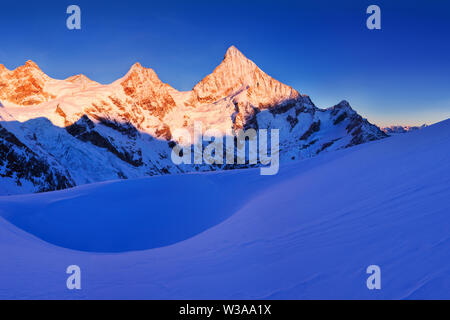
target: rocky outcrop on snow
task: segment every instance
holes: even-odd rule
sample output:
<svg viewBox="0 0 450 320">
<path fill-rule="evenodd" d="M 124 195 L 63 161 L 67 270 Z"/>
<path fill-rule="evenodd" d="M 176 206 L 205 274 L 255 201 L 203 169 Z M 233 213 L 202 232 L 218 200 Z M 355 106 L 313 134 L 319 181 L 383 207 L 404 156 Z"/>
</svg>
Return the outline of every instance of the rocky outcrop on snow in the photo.
<svg viewBox="0 0 450 320">
<path fill-rule="evenodd" d="M 52 190 L 91 182 L 184 172 L 229 169 L 242 166 L 196 164 L 190 165 L 175 165 L 170 158 L 171 149 L 177 141 L 174 133 L 177 129 L 184 128 L 192 132 L 195 122 L 202 122 L 203 130 L 214 129 L 224 135 L 243 129 L 278 129 L 280 133 L 280 158 L 282 162 L 307 158 L 324 152 L 343 148 L 386 137 L 385 133 L 355 112 L 345 100 L 329 109 L 321 109 L 315 106 L 309 97 L 267 75 L 255 64 L 234 47 L 230 47 L 223 60 L 213 72 L 198 83 L 191 91 L 181 92 L 162 82 L 153 70 L 135 63 L 125 76 L 108 85 L 102 85 L 82 75 L 73 76 L 63 80 L 50 79 L 31 61 L 11 72 L 0 64 L 0 99 L 4 106 L 0 110 L 0 123 L 8 124 L 8 129 L 27 149 L 20 147 L 24 154 L 35 152 L 46 167 L 39 172 L 43 179 L 35 179 L 25 172 L 24 166 L 7 171 L 18 185 L 25 181 L 29 182 L 35 187 L 33 191 Z M 10 168 L 15 168 L 10 162 L 19 161 L 4 154 L 0 155 L 3 163 L 8 163 Z"/>
</svg>

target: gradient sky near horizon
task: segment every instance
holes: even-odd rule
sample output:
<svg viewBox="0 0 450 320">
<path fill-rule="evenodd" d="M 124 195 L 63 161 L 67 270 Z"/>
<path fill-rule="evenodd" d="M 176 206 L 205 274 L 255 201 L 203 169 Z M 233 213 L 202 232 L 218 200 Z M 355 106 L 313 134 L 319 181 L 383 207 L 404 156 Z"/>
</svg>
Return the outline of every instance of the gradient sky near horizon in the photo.
<svg viewBox="0 0 450 320">
<path fill-rule="evenodd" d="M 144 66 L 153 68 L 161 80 L 180 90 L 189 90 L 220 63 L 228 47 L 234 45 L 268 74 L 310 96 L 317 106 L 323 108 L 330 107 L 344 99 L 348 100 L 354 109 L 373 122 L 383 126 L 395 124 L 409 125 L 430 124 L 450 117 L 450 0 L 415 1 L 393 0 L 349 1 L 312 0 L 308 1 L 194 0 L 139 1 L 135 0 L 121 1 L 43 1 L 19 1 L 2 3 L 0 14 L 0 62 L 10 69 L 15 68 L 31 58 L 52 78 L 62 78 L 81 73 L 101 83 L 109 83 L 124 75 L 133 63 L 138 61 Z M 82 29 L 74 31 L 66 29 L 66 8 L 73 3 L 81 7 Z M 375 3 L 381 7 L 382 30 L 368 30 L 366 26 L 366 7 Z"/>
</svg>

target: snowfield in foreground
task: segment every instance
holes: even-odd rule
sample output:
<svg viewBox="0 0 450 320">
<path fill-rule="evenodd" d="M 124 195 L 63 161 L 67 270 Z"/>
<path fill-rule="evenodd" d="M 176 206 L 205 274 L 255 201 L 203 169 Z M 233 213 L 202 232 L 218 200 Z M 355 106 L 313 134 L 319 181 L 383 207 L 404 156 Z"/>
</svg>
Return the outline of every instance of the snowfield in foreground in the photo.
<svg viewBox="0 0 450 320">
<path fill-rule="evenodd" d="M 99 299 L 106 298 L 169 299 L 298 299 L 305 298 L 382 299 L 409 299 L 450 298 L 450 119 L 421 130 L 326 154 L 310 159 L 282 166 L 277 176 L 259 176 L 259 169 L 154 177 L 135 180 L 99 183 L 51 193 L 0 197 L 0 299 L 27 298 Z M 73 264 L 81 266 L 83 290 L 71 291 L 66 288 L 66 267 Z M 381 266 L 381 290 L 368 290 L 366 286 L 366 268 L 373 264 Z"/>
</svg>

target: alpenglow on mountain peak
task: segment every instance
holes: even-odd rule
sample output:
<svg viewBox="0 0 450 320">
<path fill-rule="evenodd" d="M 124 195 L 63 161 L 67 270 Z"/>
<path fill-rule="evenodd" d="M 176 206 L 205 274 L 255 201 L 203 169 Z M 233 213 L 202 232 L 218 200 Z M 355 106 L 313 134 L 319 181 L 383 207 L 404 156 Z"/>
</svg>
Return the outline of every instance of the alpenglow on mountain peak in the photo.
<svg viewBox="0 0 450 320">
<path fill-rule="evenodd" d="M 230 58 L 235 57 L 235 58 L 247 60 L 247 59 L 244 54 L 233 45 L 227 49 L 225 56 L 225 58 L 229 57 Z"/>
<path fill-rule="evenodd" d="M 300 94 L 291 87 L 280 82 L 271 77 L 264 72 L 252 61 L 245 56 L 236 47 L 231 46 L 227 51 L 223 60 L 210 75 L 207 76 L 195 86 L 193 90 L 199 101 L 204 102 L 214 102 L 226 96 L 244 92 L 245 91 L 249 100 L 255 107 L 264 108 L 268 105 L 299 98 Z"/>
<path fill-rule="evenodd" d="M 329 109 L 318 109 L 308 97 L 268 75 L 236 48 L 232 46 L 212 73 L 199 82 L 191 91 L 181 92 L 162 82 L 152 69 L 143 67 L 140 63 L 135 63 L 123 77 L 109 84 L 102 85 L 82 75 L 73 76 L 63 80 L 52 79 L 43 73 L 35 63 L 28 62 L 12 71 L 0 67 L 0 119 L 8 123 L 4 126 L 0 123 L 0 169 L 0 176 L 10 180 L 11 192 L 18 192 L 27 186 L 27 192 L 56 190 L 92 182 L 165 174 L 228 169 L 218 165 L 203 164 L 196 166 L 174 164 L 171 160 L 171 147 L 178 142 L 177 129 L 192 130 L 196 122 L 201 122 L 204 130 L 213 129 L 224 134 L 250 129 L 279 129 L 280 162 L 296 160 L 386 137 L 380 129 L 361 117 L 345 101 Z"/>
</svg>

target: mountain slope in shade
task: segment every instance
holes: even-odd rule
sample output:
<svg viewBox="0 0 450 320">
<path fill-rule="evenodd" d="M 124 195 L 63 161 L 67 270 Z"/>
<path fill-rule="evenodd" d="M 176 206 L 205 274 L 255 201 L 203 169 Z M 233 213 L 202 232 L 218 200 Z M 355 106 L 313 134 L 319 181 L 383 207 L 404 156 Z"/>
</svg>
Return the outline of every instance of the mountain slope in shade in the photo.
<svg viewBox="0 0 450 320">
<path fill-rule="evenodd" d="M 270 177 L 259 175 L 259 169 L 165 176 L 92 184 L 52 193 L 0 197 L 0 267 L 1 299 L 22 298 L 63 299 L 450 299 L 450 236 L 450 188 L 450 119 L 419 131 L 365 144 L 282 166 L 278 175 Z M 73 264 L 80 265 L 82 273 L 82 291 L 66 290 L 66 267 Z M 368 290 L 366 268 L 374 264 L 381 267 L 381 290 Z M 66 247 L 91 252 L 69 251 Z"/>
<path fill-rule="evenodd" d="M 99 84 L 82 75 L 73 76 L 65 80 L 50 79 L 31 61 L 11 72 L 3 67 L 0 71 L 0 123 L 25 146 L 39 154 L 39 160 L 61 173 L 73 185 L 116 179 L 134 178 L 149 175 L 215 170 L 234 167 L 221 165 L 187 165 L 175 166 L 170 159 L 171 148 L 174 144 L 174 130 L 185 128 L 192 132 L 196 121 L 202 122 L 204 130 L 215 129 L 225 135 L 229 130 L 250 129 L 280 129 L 280 156 L 282 162 L 307 158 L 323 152 L 339 149 L 387 137 L 380 129 L 361 117 L 344 101 L 329 109 L 318 109 L 308 97 L 274 79 L 265 73 L 235 48 L 231 47 L 218 67 L 188 92 L 181 92 L 162 82 L 153 70 L 136 63 L 125 76 L 108 85 Z M 33 191 L 56 189 L 43 182 L 31 181 L 21 172 L 9 174 L 10 193 L 30 191 L 21 187 L 15 188 L 13 181 L 18 185 L 31 182 Z M 51 170 L 39 172 L 45 176 L 51 175 Z M 58 162 L 55 168 L 52 159 Z M 4 155 L 2 161 L 9 162 Z"/>
</svg>

